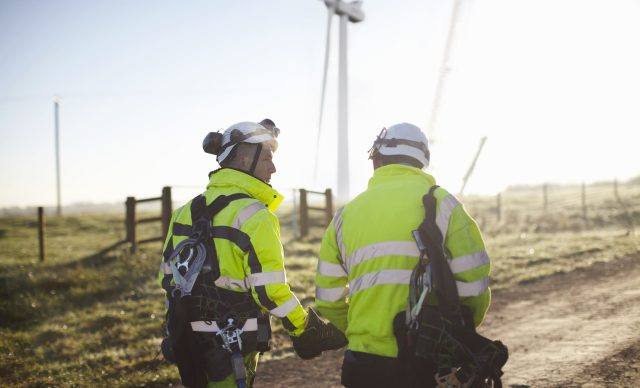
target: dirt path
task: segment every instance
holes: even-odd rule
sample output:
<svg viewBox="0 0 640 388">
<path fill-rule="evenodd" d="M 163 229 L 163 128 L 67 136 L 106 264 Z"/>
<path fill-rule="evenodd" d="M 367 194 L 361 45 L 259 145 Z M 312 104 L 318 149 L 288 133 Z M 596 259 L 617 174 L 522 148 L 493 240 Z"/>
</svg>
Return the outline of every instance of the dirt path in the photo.
<svg viewBox="0 0 640 388">
<path fill-rule="evenodd" d="M 640 386 L 640 253 L 605 264 L 598 263 L 586 269 L 554 276 L 519 286 L 513 289 L 495 293 L 492 306 L 480 332 L 491 338 L 502 340 L 510 348 L 510 358 L 505 368 L 504 385 L 514 387 L 601 387 L 605 386 L 626 387 Z M 256 387 L 293 386 L 318 387 L 338 387 L 342 352 L 328 352 L 316 360 L 306 362 L 294 357 L 262 362 L 259 366 Z"/>
</svg>

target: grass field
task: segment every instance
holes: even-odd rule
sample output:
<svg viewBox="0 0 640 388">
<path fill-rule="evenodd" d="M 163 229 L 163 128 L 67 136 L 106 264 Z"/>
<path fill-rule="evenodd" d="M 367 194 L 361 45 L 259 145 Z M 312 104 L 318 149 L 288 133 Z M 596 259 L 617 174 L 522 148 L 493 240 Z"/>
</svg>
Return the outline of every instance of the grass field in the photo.
<svg viewBox="0 0 640 388">
<path fill-rule="evenodd" d="M 47 259 L 43 264 L 38 261 L 37 225 L 35 217 L 0 218 L 0 378 L 3 386 L 36 387 L 63 386 L 167 386 L 178 381 L 177 370 L 163 361 L 158 351 L 163 334 L 164 292 L 156 284 L 160 243 L 142 245 L 138 253 L 130 255 L 124 246 L 102 251 L 124 237 L 123 215 L 104 215 L 50 217 L 47 221 Z M 494 216 L 493 200 L 489 198 L 466 198 L 467 208 L 482 226 L 493 265 L 492 289 L 510 288 L 518 283 L 590 265 L 597 261 L 610 261 L 639 250 L 640 240 L 634 226 L 640 222 L 640 196 L 630 192 L 625 198 L 624 206 L 614 199 L 607 198 L 589 203 L 587 220 L 582 219 L 582 206 L 573 204 L 542 212 L 537 194 L 522 194 L 522 201 L 504 202 L 504 211 L 499 222 Z M 291 287 L 305 306 L 312 303 L 314 293 L 313 278 L 322 228 L 313 228 L 310 236 L 296 241 L 289 226 L 290 214 L 281 214 L 287 269 Z M 279 358 L 291 355 L 290 344 L 279 322 L 275 322 L 274 350 L 266 357 Z M 141 226 L 141 238 L 157 234 L 158 225 L 146 224 Z"/>
</svg>

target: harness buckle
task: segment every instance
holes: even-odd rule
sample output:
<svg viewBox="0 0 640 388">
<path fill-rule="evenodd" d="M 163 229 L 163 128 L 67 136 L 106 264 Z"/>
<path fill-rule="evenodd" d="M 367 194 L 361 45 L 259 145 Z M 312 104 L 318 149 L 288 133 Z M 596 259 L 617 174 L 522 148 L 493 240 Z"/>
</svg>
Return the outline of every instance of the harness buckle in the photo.
<svg viewBox="0 0 640 388">
<path fill-rule="evenodd" d="M 227 321 L 227 325 L 215 334 L 220 337 L 222 341 L 222 347 L 231 353 L 238 352 L 242 350 L 242 344 L 241 335 L 243 332 L 243 330 L 237 327 L 233 318 L 229 318 Z"/>
<path fill-rule="evenodd" d="M 193 237 L 197 240 L 201 240 L 209 237 L 211 222 L 212 221 L 208 219 L 203 217 L 193 222 Z"/>
</svg>

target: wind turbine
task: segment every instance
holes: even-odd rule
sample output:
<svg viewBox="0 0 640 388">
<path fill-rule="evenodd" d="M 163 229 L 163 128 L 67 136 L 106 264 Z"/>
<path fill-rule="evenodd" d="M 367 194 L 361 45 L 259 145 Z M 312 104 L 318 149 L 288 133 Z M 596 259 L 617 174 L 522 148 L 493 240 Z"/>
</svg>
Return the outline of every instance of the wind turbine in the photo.
<svg viewBox="0 0 640 388">
<path fill-rule="evenodd" d="M 331 23 L 334 15 L 338 15 L 340 19 L 339 54 L 338 85 L 338 133 L 337 196 L 338 201 L 345 202 L 349 199 L 349 169 L 348 146 L 348 100 L 347 67 L 347 22 L 357 23 L 364 20 L 364 14 L 361 9 L 362 1 L 355 1 L 347 2 L 340 0 L 324 0 L 328 13 L 324 68 L 320 107 L 317 141 L 316 146 L 316 156 L 314 168 L 314 180 L 317 180 L 317 172 L 320 136 L 321 131 L 330 49 Z"/>
</svg>

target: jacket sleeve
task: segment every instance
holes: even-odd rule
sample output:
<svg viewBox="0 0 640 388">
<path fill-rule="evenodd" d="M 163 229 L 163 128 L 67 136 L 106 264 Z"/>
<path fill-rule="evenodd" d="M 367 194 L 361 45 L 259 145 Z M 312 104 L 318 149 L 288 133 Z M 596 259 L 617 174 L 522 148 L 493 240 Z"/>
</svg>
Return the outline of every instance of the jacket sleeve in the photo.
<svg viewBox="0 0 640 388">
<path fill-rule="evenodd" d="M 459 203 L 452 211 L 445 242 L 445 247 L 450 259 L 450 264 L 458 290 L 461 303 L 471 309 L 476 327 L 480 325 L 486 315 L 491 299 L 491 291 L 489 287 L 490 260 L 485 248 L 484 242 L 477 224 L 466 212 L 463 206 Z"/>
<path fill-rule="evenodd" d="M 315 280 L 316 288 L 316 294 L 315 305 L 320 313 L 342 331 L 346 331 L 348 323 L 347 318 L 349 306 L 347 301 L 348 289 L 348 276 L 344 266 L 337 240 L 335 226 L 336 220 L 340 218 L 341 212 L 339 211 L 336 216 L 327 229 L 323 237 Z"/>
<path fill-rule="evenodd" d="M 292 291 L 287 283 L 285 270 L 283 249 L 281 244 L 279 223 L 275 215 L 264 208 L 248 220 L 241 228 L 250 238 L 255 254 L 249 253 L 244 261 L 245 271 L 252 294 L 256 302 L 271 314 L 281 319 L 284 326 L 292 336 L 300 335 L 304 330 L 307 314 L 299 301 Z"/>
</svg>

